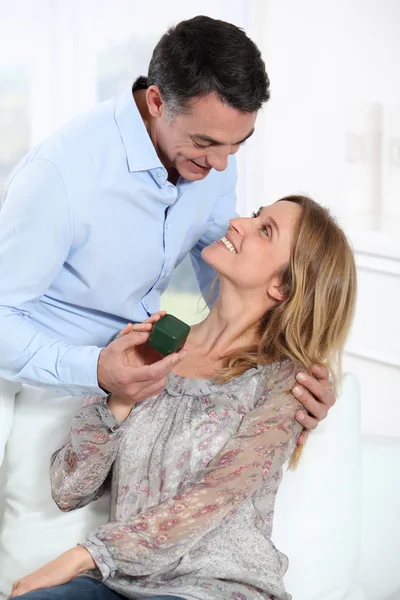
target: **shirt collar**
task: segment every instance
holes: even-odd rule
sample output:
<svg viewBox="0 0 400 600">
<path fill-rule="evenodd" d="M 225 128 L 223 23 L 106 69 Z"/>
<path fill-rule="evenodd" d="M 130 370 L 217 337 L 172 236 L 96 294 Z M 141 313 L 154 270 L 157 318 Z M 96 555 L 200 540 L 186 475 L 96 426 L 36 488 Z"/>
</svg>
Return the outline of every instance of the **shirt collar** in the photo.
<svg viewBox="0 0 400 600">
<path fill-rule="evenodd" d="M 124 145 L 130 172 L 141 171 L 162 168 L 165 172 L 165 178 L 167 178 L 167 173 L 158 156 L 144 124 L 130 89 L 116 98 L 115 119 Z"/>
</svg>

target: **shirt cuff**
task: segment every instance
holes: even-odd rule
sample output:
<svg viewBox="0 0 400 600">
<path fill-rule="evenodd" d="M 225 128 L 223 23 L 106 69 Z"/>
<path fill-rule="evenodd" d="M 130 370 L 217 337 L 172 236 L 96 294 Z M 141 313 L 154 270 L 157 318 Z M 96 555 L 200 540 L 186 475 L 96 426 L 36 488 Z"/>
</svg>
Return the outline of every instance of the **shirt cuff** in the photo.
<svg viewBox="0 0 400 600">
<path fill-rule="evenodd" d="M 99 540 L 94 536 L 89 536 L 84 542 L 79 544 L 80 545 L 88 550 L 96 564 L 102 576 L 103 581 L 110 577 L 113 577 L 117 570 L 116 564 L 115 563 L 104 543 Z"/>
<path fill-rule="evenodd" d="M 69 348 L 61 359 L 59 365 L 59 379 L 64 385 L 62 386 L 74 395 L 93 395 L 105 397 L 107 393 L 99 387 L 97 378 L 98 360 L 100 352 L 103 348 L 95 346 L 74 346 Z"/>
</svg>

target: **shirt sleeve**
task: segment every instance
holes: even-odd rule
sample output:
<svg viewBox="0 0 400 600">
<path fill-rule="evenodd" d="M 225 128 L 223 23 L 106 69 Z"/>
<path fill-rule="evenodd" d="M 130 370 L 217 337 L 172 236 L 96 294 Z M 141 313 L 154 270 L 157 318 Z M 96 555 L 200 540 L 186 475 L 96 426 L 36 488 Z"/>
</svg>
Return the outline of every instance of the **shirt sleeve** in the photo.
<svg viewBox="0 0 400 600">
<path fill-rule="evenodd" d="M 4 205 L 0 212 L 0 376 L 13 381 L 48 387 L 62 388 L 73 395 L 97 394 L 104 395 L 98 387 L 97 374 L 97 362 L 101 348 L 94 346 L 77 346 L 69 345 L 40 331 L 31 318 L 32 311 L 58 274 L 70 251 L 73 233 L 67 195 L 62 176 L 58 167 L 47 160 L 35 158 L 15 170 L 10 177 L 5 196 Z"/>
<path fill-rule="evenodd" d="M 119 444 L 120 433 L 123 429 L 122 423 L 117 420 L 108 408 L 107 400 L 87 398 L 82 409 L 74 416 L 69 434 L 62 448 L 54 453 L 51 459 L 50 473 L 52 496 L 58 507 L 66 512 L 83 507 L 100 497 L 104 491 L 106 479 L 111 470 Z"/>
<path fill-rule="evenodd" d="M 266 393 L 262 394 L 254 410 L 247 414 L 238 432 L 199 475 L 195 482 L 188 485 L 183 492 L 138 516 L 118 522 L 110 522 L 90 535 L 82 545 L 91 553 L 104 579 L 118 572 L 133 576 L 143 576 L 169 568 L 195 545 L 203 536 L 216 527 L 235 509 L 263 487 L 279 471 L 294 449 L 301 427 L 295 419 L 295 412 L 301 405 L 290 392 L 294 384 L 295 368 L 287 364 L 279 372 Z"/>
<path fill-rule="evenodd" d="M 228 180 L 225 187 L 226 191 L 222 194 L 217 202 L 209 219 L 209 227 L 203 236 L 191 250 L 190 255 L 192 266 L 202 294 L 205 301 L 211 305 L 217 296 L 218 288 L 212 289 L 212 294 L 210 299 L 210 292 L 211 286 L 216 276 L 215 270 L 202 259 L 201 254 L 202 250 L 209 245 L 224 236 L 229 226 L 229 220 L 237 216 L 236 209 L 236 192 L 237 176 L 236 159 L 232 155 L 228 171 Z"/>
</svg>

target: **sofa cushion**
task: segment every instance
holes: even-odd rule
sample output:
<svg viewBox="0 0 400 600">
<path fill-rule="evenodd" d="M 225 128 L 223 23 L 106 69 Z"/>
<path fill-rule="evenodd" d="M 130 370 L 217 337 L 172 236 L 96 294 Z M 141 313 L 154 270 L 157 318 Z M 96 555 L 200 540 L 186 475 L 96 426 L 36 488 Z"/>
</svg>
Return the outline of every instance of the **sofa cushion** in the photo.
<svg viewBox="0 0 400 600">
<path fill-rule="evenodd" d="M 0 538 L 0 592 L 7 595 L 10 591 L 13 582 L 51 560 L 83 539 L 86 533 L 108 520 L 109 497 L 106 495 L 96 502 L 82 509 L 68 513 L 62 513 L 51 499 L 49 472 L 49 460 L 53 452 L 62 446 L 68 433 L 72 417 L 82 404 L 83 398 L 58 395 L 53 392 L 24 385 L 22 391 L 16 395 L 13 422 L 6 448 L 3 465 L 4 487 L 4 512 Z M 0 405 L 9 401 L 9 396 L 0 398 Z"/>
<path fill-rule="evenodd" d="M 13 418 L 15 396 L 22 388 L 21 384 L 10 382 L 0 377 L 0 467 L 3 461 L 5 446 L 11 430 Z"/>
<path fill-rule="evenodd" d="M 285 473 L 277 497 L 272 541 L 289 557 L 289 567 L 285 580 L 286 589 L 298 600 L 354 600 L 365 597 L 359 588 L 354 585 L 359 563 L 361 531 L 361 452 L 360 429 L 360 399 L 358 382 L 353 375 L 347 374 L 343 377 L 340 393 L 335 405 L 329 412 L 328 418 L 321 423 L 308 439 L 298 470 Z"/>
</svg>

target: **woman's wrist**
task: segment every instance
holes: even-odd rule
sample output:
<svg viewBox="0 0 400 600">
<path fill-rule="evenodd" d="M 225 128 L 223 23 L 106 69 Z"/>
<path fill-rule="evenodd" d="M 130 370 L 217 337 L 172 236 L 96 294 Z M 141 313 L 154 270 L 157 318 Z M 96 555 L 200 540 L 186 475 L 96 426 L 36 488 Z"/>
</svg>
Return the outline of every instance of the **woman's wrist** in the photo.
<svg viewBox="0 0 400 600">
<path fill-rule="evenodd" d="M 85 571 L 97 568 L 97 566 L 91 554 L 85 547 L 78 545 L 73 549 L 76 556 L 78 571 L 78 573 L 82 573 Z"/>
<path fill-rule="evenodd" d="M 132 406 L 126 404 L 126 401 L 123 400 L 112 394 L 111 393 L 107 399 L 107 404 L 109 409 L 118 421 L 122 422 L 129 416 Z"/>
</svg>

